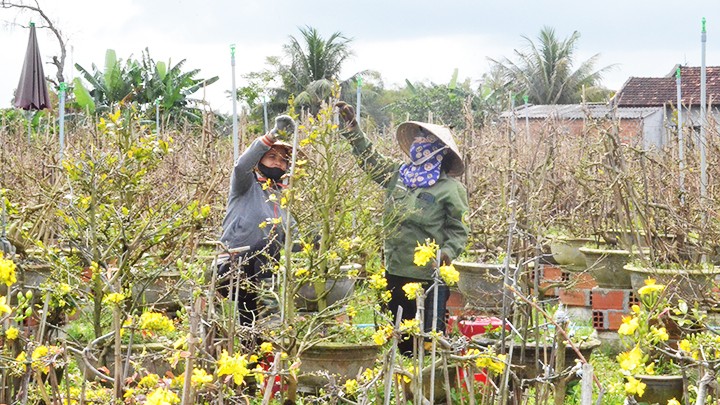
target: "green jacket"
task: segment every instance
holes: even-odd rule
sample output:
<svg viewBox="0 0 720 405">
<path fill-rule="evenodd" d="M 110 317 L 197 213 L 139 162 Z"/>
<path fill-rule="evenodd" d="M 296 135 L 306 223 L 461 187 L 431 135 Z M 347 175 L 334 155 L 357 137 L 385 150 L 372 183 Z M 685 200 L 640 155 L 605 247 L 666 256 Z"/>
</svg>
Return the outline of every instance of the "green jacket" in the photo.
<svg viewBox="0 0 720 405">
<path fill-rule="evenodd" d="M 430 264 L 421 268 L 413 263 L 415 248 L 420 244 L 424 244 L 427 239 L 433 240 L 450 259 L 455 259 L 461 254 L 467 243 L 469 232 L 466 220 L 469 209 L 467 193 L 461 182 L 442 173 L 437 183 L 427 188 L 407 189 L 399 177 L 399 168 L 401 164 L 378 153 L 362 131 L 358 130 L 346 131 L 341 134 L 350 141 L 354 155 L 358 157 L 359 165 L 378 183 L 386 189 L 384 220 L 386 235 L 384 245 L 386 270 L 393 275 L 428 280 L 432 279 L 432 268 Z"/>
</svg>

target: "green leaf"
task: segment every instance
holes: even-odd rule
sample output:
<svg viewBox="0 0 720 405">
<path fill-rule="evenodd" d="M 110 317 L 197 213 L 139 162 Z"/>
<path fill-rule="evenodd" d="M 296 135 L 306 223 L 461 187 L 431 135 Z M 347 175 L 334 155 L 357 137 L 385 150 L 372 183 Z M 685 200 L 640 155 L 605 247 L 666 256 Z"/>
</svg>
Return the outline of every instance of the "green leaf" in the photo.
<svg viewBox="0 0 720 405">
<path fill-rule="evenodd" d="M 167 65 L 163 62 L 157 62 L 156 64 L 156 68 L 159 79 L 163 81 L 167 73 Z"/>
<path fill-rule="evenodd" d="M 78 105 L 83 111 L 87 111 L 90 115 L 94 114 L 96 109 L 95 102 L 89 92 L 84 86 L 80 78 L 74 78 L 73 83 L 73 93 L 75 97 L 75 100 Z"/>
<path fill-rule="evenodd" d="M 450 90 L 454 90 L 456 88 L 457 84 L 458 72 L 458 68 L 455 68 L 452 76 L 450 81 L 448 85 L 448 87 Z"/>
</svg>

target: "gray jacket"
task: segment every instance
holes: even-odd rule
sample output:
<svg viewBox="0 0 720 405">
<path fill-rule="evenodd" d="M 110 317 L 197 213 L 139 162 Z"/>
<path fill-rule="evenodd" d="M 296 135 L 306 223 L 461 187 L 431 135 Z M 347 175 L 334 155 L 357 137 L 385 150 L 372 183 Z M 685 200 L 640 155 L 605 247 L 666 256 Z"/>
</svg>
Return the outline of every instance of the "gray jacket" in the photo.
<svg viewBox="0 0 720 405">
<path fill-rule="evenodd" d="M 280 205 L 282 190 L 282 185 L 274 184 L 263 190 L 264 180 L 257 175 L 254 169 L 270 147 L 264 136 L 255 140 L 243 153 L 235 163 L 231 176 L 229 193 L 226 214 L 222 224 L 223 232 L 221 240 L 229 249 L 244 246 L 255 247 L 259 245 L 262 240 L 268 240 L 271 234 L 280 242 L 284 242 L 285 234 L 283 227 L 286 223 L 287 212 Z M 274 218 L 282 218 L 281 224 L 274 225 L 270 221 Z M 258 227 L 263 222 L 267 222 L 267 226 L 263 228 Z M 275 195 L 275 200 L 271 201 L 271 195 Z M 296 227 L 293 219 L 291 226 Z"/>
</svg>

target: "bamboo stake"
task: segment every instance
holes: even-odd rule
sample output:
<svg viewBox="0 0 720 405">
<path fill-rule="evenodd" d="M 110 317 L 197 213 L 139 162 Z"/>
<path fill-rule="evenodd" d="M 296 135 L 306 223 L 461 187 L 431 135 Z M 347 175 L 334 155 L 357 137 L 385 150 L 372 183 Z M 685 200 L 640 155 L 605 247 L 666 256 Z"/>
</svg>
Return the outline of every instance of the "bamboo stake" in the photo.
<svg viewBox="0 0 720 405">
<path fill-rule="evenodd" d="M 393 338 L 392 345 L 390 350 L 388 364 L 386 368 L 384 395 L 384 405 L 390 405 L 390 395 L 392 387 L 392 383 L 394 374 L 394 366 L 396 351 L 397 351 L 398 341 L 400 334 L 400 326 L 402 318 L 403 308 L 399 305 L 397 312 L 393 334 Z"/>
</svg>

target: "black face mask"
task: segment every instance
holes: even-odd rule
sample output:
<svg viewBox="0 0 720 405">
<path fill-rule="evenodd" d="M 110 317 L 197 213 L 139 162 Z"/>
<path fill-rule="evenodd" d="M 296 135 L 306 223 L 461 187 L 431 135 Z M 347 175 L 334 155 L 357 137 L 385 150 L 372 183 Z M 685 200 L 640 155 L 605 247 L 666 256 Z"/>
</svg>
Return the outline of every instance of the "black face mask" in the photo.
<svg viewBox="0 0 720 405">
<path fill-rule="evenodd" d="M 258 163 L 258 168 L 261 174 L 267 178 L 271 179 L 276 182 L 279 182 L 285 173 L 285 171 L 279 168 L 269 167 L 266 166 L 261 163 Z"/>
</svg>

